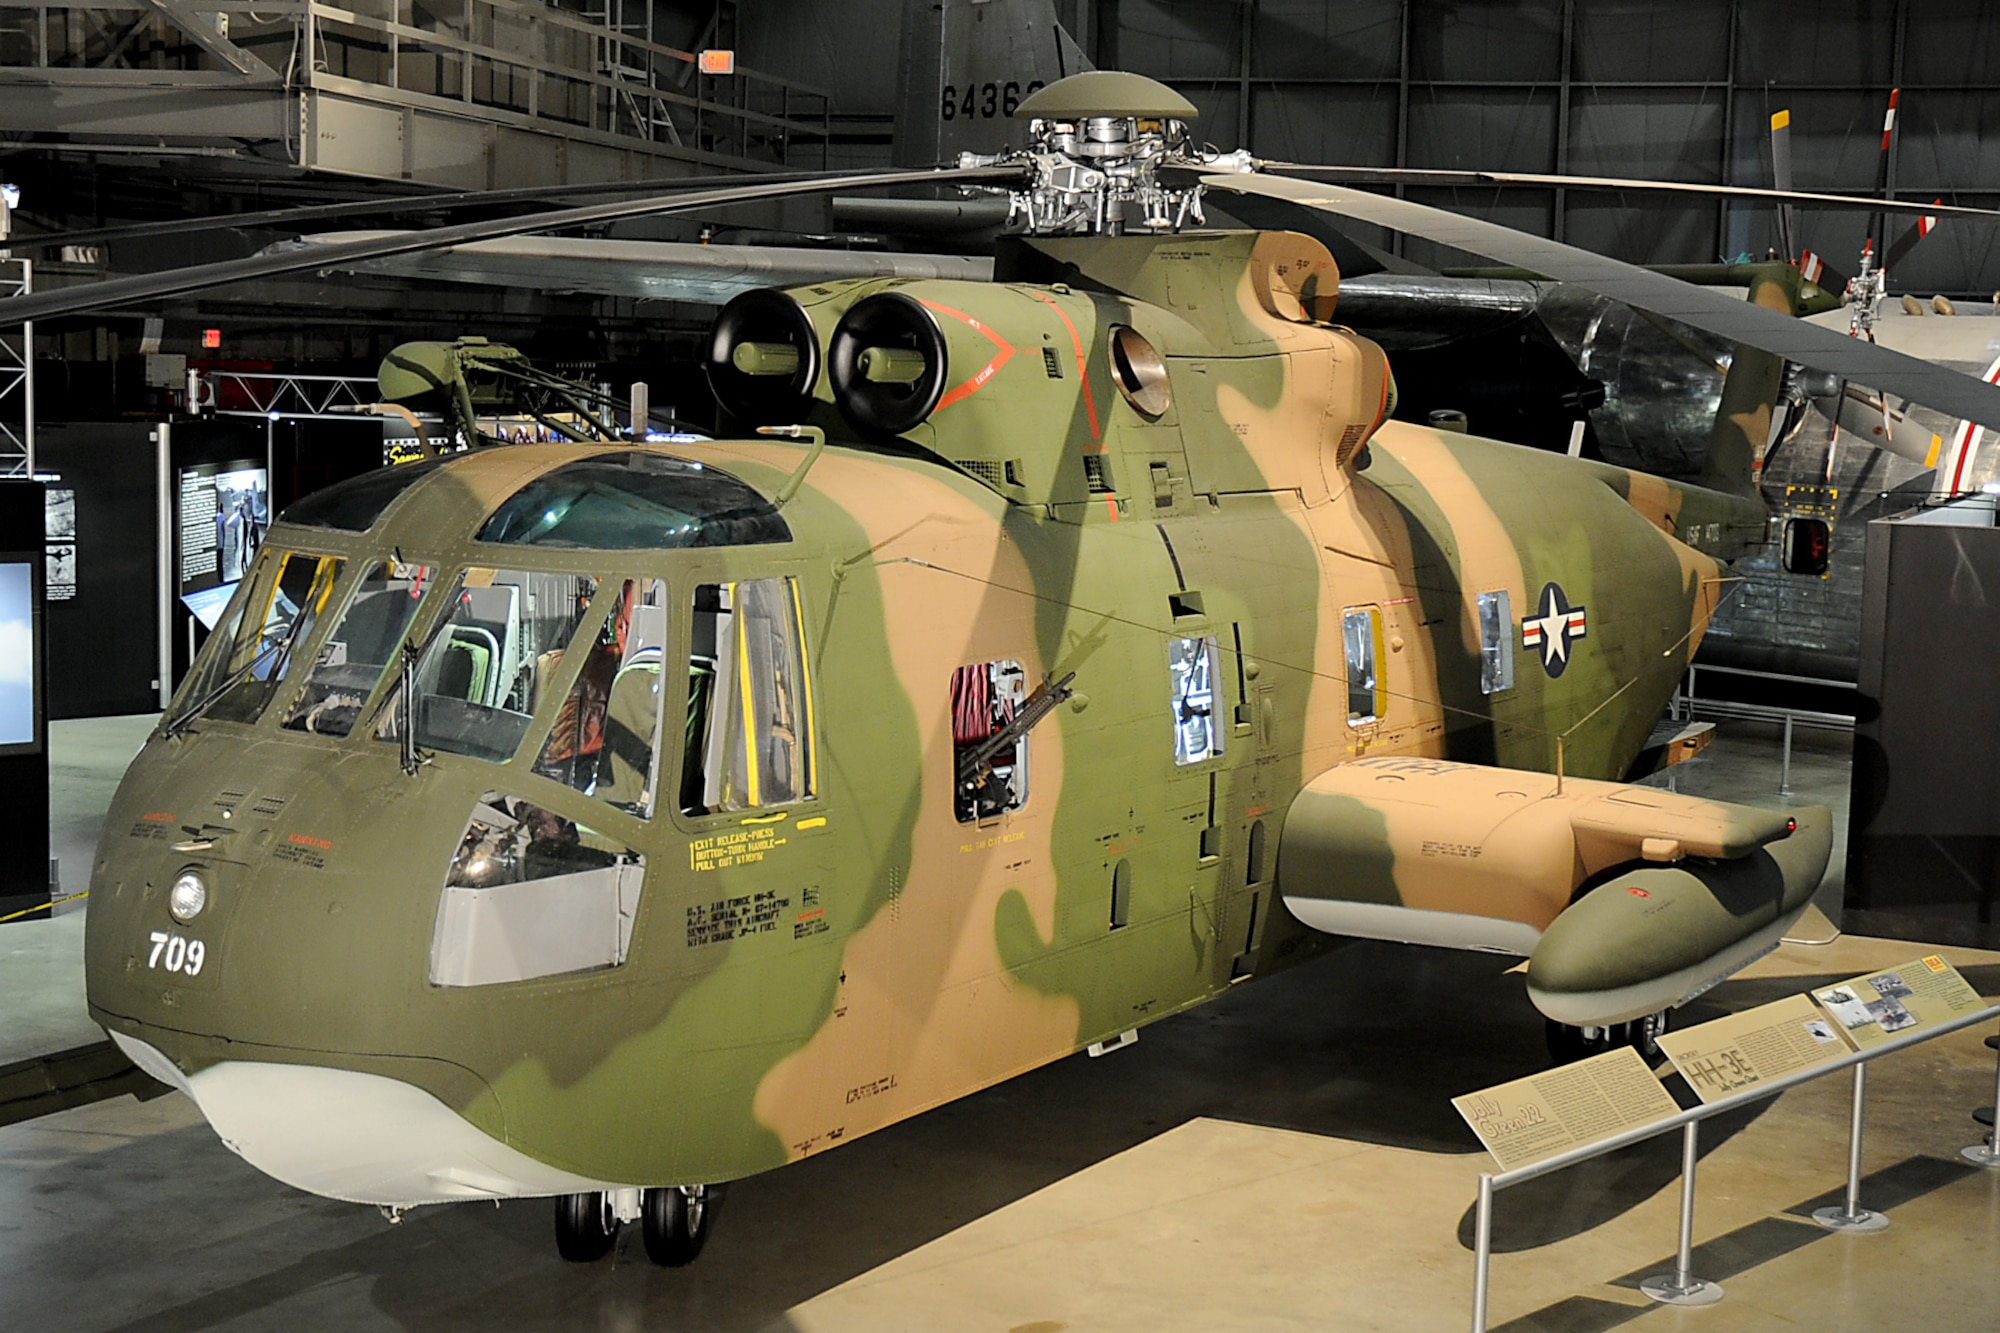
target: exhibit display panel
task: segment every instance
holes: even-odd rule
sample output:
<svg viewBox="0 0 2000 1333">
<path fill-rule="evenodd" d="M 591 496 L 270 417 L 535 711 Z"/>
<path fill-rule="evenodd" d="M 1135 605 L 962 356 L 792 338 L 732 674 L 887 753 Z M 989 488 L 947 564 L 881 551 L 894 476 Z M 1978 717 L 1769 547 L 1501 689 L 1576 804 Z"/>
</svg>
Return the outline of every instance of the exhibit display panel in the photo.
<svg viewBox="0 0 2000 1333">
<path fill-rule="evenodd" d="M 48 663 L 45 640 L 43 577 L 45 553 L 39 545 L 18 544 L 23 537 L 33 540 L 42 533 L 46 490 L 41 482 L 0 481 L 0 556 L 0 792 L 6 793 L 10 810 L 16 814 L 8 833 L 8 854 L 0 859 L 0 924 L 25 912 L 40 918 L 50 901 L 48 808 L 47 701 Z"/>
</svg>

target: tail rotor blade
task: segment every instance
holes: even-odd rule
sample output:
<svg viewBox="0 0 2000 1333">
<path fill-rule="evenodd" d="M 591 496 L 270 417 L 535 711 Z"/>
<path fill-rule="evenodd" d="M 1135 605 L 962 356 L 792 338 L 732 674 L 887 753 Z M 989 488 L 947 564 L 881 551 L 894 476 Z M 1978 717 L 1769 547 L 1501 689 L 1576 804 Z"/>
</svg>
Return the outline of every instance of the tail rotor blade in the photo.
<svg viewBox="0 0 2000 1333">
<path fill-rule="evenodd" d="M 1849 282 L 1848 277 L 1825 262 L 1822 256 L 1807 248 L 1800 253 L 1798 263 L 1803 277 L 1824 291 L 1837 294 L 1845 290 Z"/>
<path fill-rule="evenodd" d="M 1878 162 L 1878 175 L 1875 193 L 1877 198 L 1885 200 L 1889 197 L 1889 180 L 1892 144 L 1900 92 L 1900 88 L 1891 90 L 1884 120 Z M 1872 242 L 1885 238 L 1886 226 L 1886 214 L 1870 214 L 1868 238 Z"/>
<path fill-rule="evenodd" d="M 1934 229 L 1938 220 L 1937 216 L 1927 215 L 1921 217 L 1901 234 L 1885 254 L 1882 261 L 1882 268 L 1886 271 L 1893 271 L 1918 243 Z"/>
<path fill-rule="evenodd" d="M 1774 189 L 1788 195 L 1793 189 L 1792 161 L 1789 139 L 1790 112 L 1782 108 L 1771 116 L 1770 125 Z M 1794 209 L 1790 201 L 1780 201 L 1778 208 L 1779 245 L 1783 256 L 1789 260 L 1800 256 Z"/>
</svg>

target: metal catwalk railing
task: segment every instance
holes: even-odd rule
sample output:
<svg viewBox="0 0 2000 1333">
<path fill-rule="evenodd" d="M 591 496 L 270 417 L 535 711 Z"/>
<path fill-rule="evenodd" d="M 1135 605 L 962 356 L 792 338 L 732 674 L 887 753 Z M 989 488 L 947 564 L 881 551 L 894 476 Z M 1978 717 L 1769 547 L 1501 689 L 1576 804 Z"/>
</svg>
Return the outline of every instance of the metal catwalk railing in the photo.
<svg viewBox="0 0 2000 1333">
<path fill-rule="evenodd" d="M 1701 696 L 1699 692 L 1699 673 L 1708 672 L 1751 679 L 1803 685 L 1815 688 L 1854 691 L 1857 687 L 1854 682 L 1692 662 L 1669 702 L 1669 714 L 1675 721 L 1691 721 L 1702 717 L 1718 720 L 1760 721 L 1783 725 L 1780 795 L 1791 795 L 1791 762 L 1795 727 L 1831 731 L 1854 731 L 1854 715 Z"/>
<path fill-rule="evenodd" d="M 651 23 L 651 8 L 629 0 L 587 14 L 529 0 L 447 0 L 428 6 L 409 0 L 356 0 L 344 6 L 299 0 L 55 0 L 30 6 L 0 5 L 0 81 L 86 86 L 102 90 L 135 87 L 201 89 L 236 99 L 253 92 L 324 91 L 382 104 L 481 111 L 555 132 L 581 130 L 657 146 L 675 156 L 791 163 L 794 143 L 825 145 L 831 133 L 828 94 L 808 85 L 737 64 L 727 78 L 696 74 L 697 53 L 656 41 L 638 28 Z M 304 140 L 313 129 L 302 111 L 287 137 Z M 295 160 L 305 161 L 311 145 L 295 142 Z"/>
</svg>

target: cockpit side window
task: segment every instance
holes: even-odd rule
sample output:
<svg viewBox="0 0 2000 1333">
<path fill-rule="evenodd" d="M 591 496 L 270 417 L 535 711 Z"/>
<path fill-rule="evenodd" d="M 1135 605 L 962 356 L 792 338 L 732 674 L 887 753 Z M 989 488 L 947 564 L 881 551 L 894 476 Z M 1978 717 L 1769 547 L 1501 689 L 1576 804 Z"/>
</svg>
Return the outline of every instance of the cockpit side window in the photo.
<svg viewBox="0 0 2000 1333">
<path fill-rule="evenodd" d="M 271 555 L 254 578 L 247 598 L 205 646 L 171 719 L 176 723 L 200 716 L 236 722 L 255 722 L 289 673 L 294 648 L 308 639 L 319 616 L 324 612 L 344 563 L 340 558 L 291 553 Z"/>
<path fill-rule="evenodd" d="M 284 722 L 287 728 L 328 736 L 348 736 L 383 672 L 393 661 L 423 595 L 429 590 L 433 571 L 429 566 L 390 560 L 377 563 L 363 577 L 318 654 L 303 693 Z"/>
<path fill-rule="evenodd" d="M 689 658 L 689 691 L 681 797 L 683 811 L 690 814 L 778 806 L 808 799 L 815 791 L 810 684 L 801 631 L 801 617 L 796 580 L 786 577 L 697 586 Z"/>
<path fill-rule="evenodd" d="M 521 742 L 535 710 L 597 590 L 598 579 L 590 576 L 474 567 L 462 573 L 426 636 L 415 665 L 413 698 L 405 708 L 399 685 L 381 711 L 375 734 L 382 740 L 399 740 L 405 714 L 411 718 L 415 745 L 500 762 L 508 760 Z"/>
<path fill-rule="evenodd" d="M 666 621 L 666 585 L 660 580 L 625 579 L 620 586 L 617 601 L 606 619 L 534 765 L 537 771 L 643 818 L 651 816 L 657 779 Z"/>
</svg>

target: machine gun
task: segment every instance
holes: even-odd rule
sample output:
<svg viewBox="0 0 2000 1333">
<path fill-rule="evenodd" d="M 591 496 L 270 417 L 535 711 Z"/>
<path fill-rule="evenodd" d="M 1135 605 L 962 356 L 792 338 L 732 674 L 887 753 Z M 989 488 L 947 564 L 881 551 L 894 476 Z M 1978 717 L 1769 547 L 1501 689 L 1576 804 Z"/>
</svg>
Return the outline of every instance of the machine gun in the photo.
<svg viewBox="0 0 2000 1333">
<path fill-rule="evenodd" d="M 1009 750 L 1059 704 L 1071 697 L 1074 692 L 1069 686 L 1077 674 L 1072 670 L 1059 681 L 1046 677 L 1026 699 L 1015 716 L 976 747 L 965 752 L 958 760 L 956 778 L 961 791 L 975 792 L 995 776 L 992 760 Z"/>
</svg>

